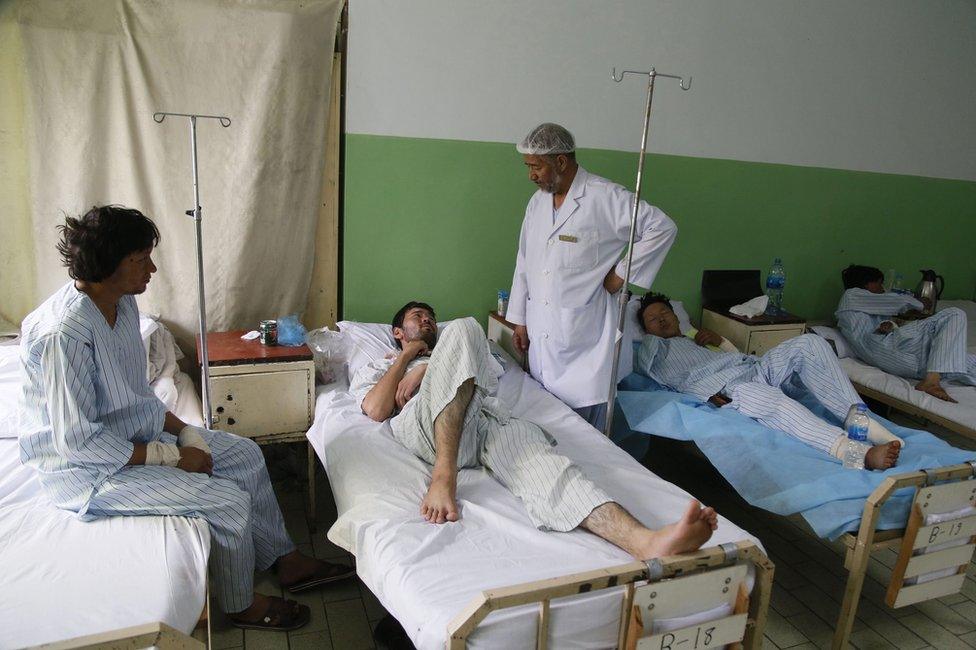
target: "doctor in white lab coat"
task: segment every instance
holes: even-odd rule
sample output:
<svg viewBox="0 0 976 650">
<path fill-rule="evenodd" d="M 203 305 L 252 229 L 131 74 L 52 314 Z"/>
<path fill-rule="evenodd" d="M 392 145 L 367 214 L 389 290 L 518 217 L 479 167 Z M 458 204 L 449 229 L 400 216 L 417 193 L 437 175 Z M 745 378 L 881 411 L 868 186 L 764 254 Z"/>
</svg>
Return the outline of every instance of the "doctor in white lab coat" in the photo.
<svg viewBox="0 0 976 650">
<path fill-rule="evenodd" d="M 529 199 L 522 227 L 506 320 L 516 325 L 514 342 L 520 350 L 528 352 L 531 375 L 599 430 L 604 428 L 617 316 L 617 292 L 623 288 L 626 260 L 621 257 L 628 244 L 634 194 L 617 184 L 588 172 L 575 161 L 575 143 L 571 134 L 559 125 L 547 123 L 534 128 L 519 145 L 530 178 L 540 189 Z M 631 283 L 649 288 L 677 234 L 674 222 L 659 209 L 641 201 L 637 219 Z M 622 350 L 621 377 L 631 371 L 622 360 L 633 357 Z"/>
</svg>

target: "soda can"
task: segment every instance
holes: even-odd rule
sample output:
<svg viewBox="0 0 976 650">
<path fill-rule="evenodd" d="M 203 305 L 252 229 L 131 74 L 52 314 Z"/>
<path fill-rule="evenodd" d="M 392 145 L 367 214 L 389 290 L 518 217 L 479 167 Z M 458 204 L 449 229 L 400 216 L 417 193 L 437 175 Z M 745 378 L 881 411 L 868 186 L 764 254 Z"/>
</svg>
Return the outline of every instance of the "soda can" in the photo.
<svg viewBox="0 0 976 650">
<path fill-rule="evenodd" d="M 260 339 L 261 344 L 269 346 L 277 345 L 277 320 L 262 320 L 259 327 Z"/>
</svg>

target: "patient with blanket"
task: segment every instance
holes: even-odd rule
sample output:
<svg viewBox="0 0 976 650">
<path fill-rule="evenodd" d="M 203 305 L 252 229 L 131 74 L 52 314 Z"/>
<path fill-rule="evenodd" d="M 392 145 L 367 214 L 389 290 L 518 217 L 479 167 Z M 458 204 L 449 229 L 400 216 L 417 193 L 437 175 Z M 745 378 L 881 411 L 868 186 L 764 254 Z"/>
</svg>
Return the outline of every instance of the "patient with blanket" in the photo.
<svg viewBox="0 0 976 650">
<path fill-rule="evenodd" d="M 431 483 L 419 509 L 426 522 L 441 524 L 460 520 L 456 497 L 458 468 L 485 467 L 501 483 L 522 500 L 534 524 L 541 529 L 565 532 L 581 527 L 622 548 L 640 560 L 696 550 L 710 538 L 718 523 L 715 511 L 692 500 L 680 520 L 654 531 L 644 526 L 589 479 L 570 460 L 553 451 L 554 441 L 533 422 L 512 417 L 509 407 L 494 396 L 503 370 L 491 354 L 481 326 L 472 318 L 458 319 L 438 333 L 434 309 L 422 302 L 409 302 L 392 318 L 393 334 L 401 351 L 393 358 L 379 359 L 359 369 L 349 387 L 366 415 L 379 423 L 389 418 L 393 436 L 419 458 L 432 466 Z"/>
<path fill-rule="evenodd" d="M 689 335 L 680 333 L 679 322 L 668 298 L 661 294 L 649 293 L 642 298 L 637 318 L 645 332 L 635 362 L 636 371 L 672 389 L 697 396 L 718 406 L 732 408 L 775 430 L 782 431 L 814 447 L 841 459 L 845 453 L 848 440 L 842 429 L 816 416 L 804 406 L 784 393 L 795 379 L 841 421 L 845 420 L 850 408 L 860 400 L 825 340 L 813 335 L 805 335 L 785 341 L 759 357 L 721 349 L 724 339 L 715 333 L 704 329 Z M 902 441 L 872 418 L 867 436 L 873 445 L 858 443 L 863 448 L 865 468 L 886 470 L 897 463 Z"/>
<path fill-rule="evenodd" d="M 926 306 L 912 295 L 884 291 L 883 273 L 875 267 L 851 265 L 841 273 L 845 289 L 836 312 L 839 328 L 858 356 L 863 360 L 891 374 L 910 379 L 920 380 L 915 388 L 947 402 L 956 402 L 941 385 L 944 378 L 976 387 L 976 355 L 966 353 L 967 316 L 962 310 L 952 307 L 928 316 L 919 312 Z"/>
</svg>

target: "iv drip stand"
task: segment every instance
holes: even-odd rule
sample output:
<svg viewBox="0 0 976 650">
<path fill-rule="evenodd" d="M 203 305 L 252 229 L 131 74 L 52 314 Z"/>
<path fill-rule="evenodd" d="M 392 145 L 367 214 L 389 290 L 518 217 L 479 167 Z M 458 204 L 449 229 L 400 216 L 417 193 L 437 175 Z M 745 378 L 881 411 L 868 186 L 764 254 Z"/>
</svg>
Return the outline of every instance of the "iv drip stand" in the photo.
<svg viewBox="0 0 976 650">
<path fill-rule="evenodd" d="M 624 331 L 627 305 L 631 296 L 629 286 L 637 218 L 641 193 L 646 148 L 654 87 L 656 77 L 663 77 L 677 79 L 682 90 L 690 90 L 692 78 L 688 77 L 687 86 L 683 77 L 656 72 L 653 67 L 647 72 L 625 70 L 617 77 L 615 67 L 611 72 L 611 78 L 616 82 L 621 82 L 626 74 L 646 75 L 648 79 L 647 97 L 639 157 L 635 190 L 632 210 L 626 268 L 623 286 L 618 295 L 618 319 L 609 384 L 607 404 L 607 413 L 604 433 L 609 438 L 612 428 L 616 396 L 617 376 Z"/>
<path fill-rule="evenodd" d="M 203 412 L 206 428 L 212 430 L 213 424 L 210 395 L 210 381 L 206 315 L 202 238 L 202 211 L 199 194 L 196 124 L 198 118 L 218 120 L 222 127 L 230 127 L 231 119 L 224 116 L 162 112 L 157 112 L 152 115 L 155 122 L 162 123 L 167 116 L 184 117 L 189 118 L 191 145 L 194 203 L 194 208 L 186 211 L 186 215 L 191 217 L 195 223 L 195 235 L 197 259 L 199 326 L 201 357 Z"/>
</svg>

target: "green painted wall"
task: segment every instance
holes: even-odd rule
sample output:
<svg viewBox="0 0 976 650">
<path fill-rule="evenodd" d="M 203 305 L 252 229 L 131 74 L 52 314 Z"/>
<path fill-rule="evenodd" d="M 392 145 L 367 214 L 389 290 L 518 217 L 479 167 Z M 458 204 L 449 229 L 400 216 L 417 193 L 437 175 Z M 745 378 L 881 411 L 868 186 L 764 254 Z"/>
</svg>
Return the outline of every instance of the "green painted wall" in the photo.
<svg viewBox="0 0 976 650">
<path fill-rule="evenodd" d="M 973 298 L 976 281 L 976 183 L 961 181 L 689 157 L 649 155 L 645 196 L 677 222 L 679 234 L 654 287 L 686 302 L 694 320 L 698 318 L 701 271 L 706 268 L 767 268 L 775 255 L 783 258 L 787 274 L 785 307 L 809 319 L 829 319 L 841 291 L 839 271 L 851 261 L 900 270 L 913 287 L 920 268 L 934 268 L 946 276 L 946 298 Z M 526 202 L 535 188 L 526 178 L 521 159 L 511 144 L 388 137 L 350 134 L 346 139 L 342 317 L 366 321 L 387 321 L 407 299 L 430 301 L 442 319 L 473 314 L 485 323 L 487 311 L 494 308 L 497 289 L 510 287 L 518 236 Z M 589 170 L 633 188 L 637 154 L 604 150 L 579 150 L 577 159 Z"/>
</svg>

